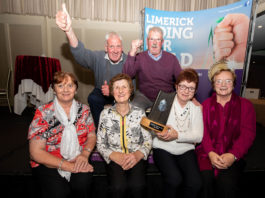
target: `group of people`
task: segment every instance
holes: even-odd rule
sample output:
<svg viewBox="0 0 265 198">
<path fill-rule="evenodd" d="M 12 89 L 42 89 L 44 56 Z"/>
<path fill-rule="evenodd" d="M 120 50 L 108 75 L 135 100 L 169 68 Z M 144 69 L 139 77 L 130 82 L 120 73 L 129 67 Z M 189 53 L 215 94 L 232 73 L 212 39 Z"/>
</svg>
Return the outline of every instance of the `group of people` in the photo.
<svg viewBox="0 0 265 198">
<path fill-rule="evenodd" d="M 95 75 L 95 87 L 88 97 L 89 106 L 82 104 L 74 99 L 78 86 L 77 80 L 71 72 L 56 72 L 53 81 L 53 88 L 55 92 L 55 100 L 38 108 L 30 125 L 28 136 L 32 170 L 40 184 L 42 197 L 67 197 L 71 195 L 75 197 L 89 197 L 92 180 L 93 167 L 90 163 L 89 158 L 95 146 L 106 162 L 106 167 L 108 178 L 110 196 L 115 197 L 145 197 L 146 181 L 145 175 L 146 161 L 152 148 L 155 164 L 161 173 L 163 184 L 163 197 L 234 197 L 238 196 L 240 176 L 244 168 L 244 157 L 254 140 L 256 129 L 255 111 L 251 103 L 247 100 L 236 95 L 233 90 L 235 86 L 236 78 L 234 71 L 230 69 L 225 61 L 221 61 L 214 64 L 209 71 L 209 77 L 214 91 L 213 95 L 200 105 L 194 99 L 199 83 L 199 78 L 197 72 L 190 68 L 182 70 L 176 56 L 162 50 L 163 41 L 163 31 L 158 27 L 154 27 L 149 30 L 147 41 L 148 50 L 140 53 L 139 49 L 143 42 L 139 40 L 132 41 L 131 49 L 127 56 L 123 51 L 121 36 L 115 32 L 107 33 L 105 40 L 105 51 L 93 51 L 85 48 L 82 42 L 78 40 L 72 28 L 71 19 L 64 5 L 63 9 L 56 14 L 56 22 L 58 27 L 64 31 L 69 41 L 71 51 L 75 59 L 80 65 L 92 69 Z M 149 131 L 140 124 L 147 108 L 152 106 L 160 90 L 167 92 L 176 92 L 167 123 L 168 129 L 160 133 Z M 135 90 L 133 80 L 137 76 L 140 90 Z M 111 104 L 108 108 L 103 108 L 107 104 Z"/>
</svg>

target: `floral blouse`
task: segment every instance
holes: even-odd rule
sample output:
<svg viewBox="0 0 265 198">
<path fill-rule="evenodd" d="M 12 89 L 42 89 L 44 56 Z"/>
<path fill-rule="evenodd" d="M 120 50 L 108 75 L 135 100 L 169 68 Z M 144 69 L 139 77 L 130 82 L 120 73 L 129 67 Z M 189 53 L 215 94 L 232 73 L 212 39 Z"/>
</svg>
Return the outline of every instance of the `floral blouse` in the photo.
<svg viewBox="0 0 265 198">
<path fill-rule="evenodd" d="M 122 117 L 116 110 L 116 105 L 105 109 L 101 112 L 98 130 L 97 135 L 97 148 L 100 153 L 103 157 L 107 163 L 110 163 L 109 155 L 113 152 L 131 153 L 138 150 L 144 154 L 144 159 L 146 160 L 148 156 L 152 146 L 152 139 L 151 134 L 140 125 L 141 120 L 144 115 L 145 117 L 144 111 L 141 109 L 130 104 L 130 110 L 126 116 Z"/>
<path fill-rule="evenodd" d="M 39 107 L 36 111 L 35 115 L 29 127 L 28 136 L 29 140 L 33 139 L 40 140 L 46 140 L 46 151 L 55 156 L 62 158 L 60 151 L 60 145 L 63 131 L 64 127 L 55 116 L 54 107 L 54 103 L 52 102 Z M 85 105 L 78 102 L 77 104 L 78 108 L 76 119 L 73 124 L 76 126 L 76 130 L 80 146 L 83 147 L 87 141 L 87 137 L 88 133 L 95 131 L 95 129 L 91 113 L 89 107 Z M 31 160 L 30 164 L 33 168 L 39 166 L 39 164 Z"/>
</svg>

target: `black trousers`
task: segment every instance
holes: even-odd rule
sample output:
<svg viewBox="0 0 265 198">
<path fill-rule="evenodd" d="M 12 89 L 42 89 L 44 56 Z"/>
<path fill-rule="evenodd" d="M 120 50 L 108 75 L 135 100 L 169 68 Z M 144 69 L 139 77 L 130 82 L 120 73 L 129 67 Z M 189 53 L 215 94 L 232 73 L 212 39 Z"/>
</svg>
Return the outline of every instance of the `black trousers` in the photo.
<svg viewBox="0 0 265 198">
<path fill-rule="evenodd" d="M 108 164 L 107 165 L 107 170 L 109 185 L 109 192 L 112 198 L 122 198 L 129 197 L 136 198 L 147 197 L 145 196 L 146 184 L 146 177 L 145 173 L 146 167 L 146 162 L 143 160 L 141 160 L 132 168 L 128 170 L 124 171 L 119 165 L 112 161 Z"/>
<path fill-rule="evenodd" d="M 92 191 L 90 191 L 90 187 L 92 182 L 92 173 L 73 173 L 71 174 L 71 178 L 69 182 L 58 173 L 57 169 L 53 168 L 48 168 L 43 165 L 38 166 L 40 167 L 32 168 L 32 170 L 33 176 L 37 179 L 41 192 L 41 197 L 44 198 L 65 198 L 72 197 L 85 198 L 92 197 Z M 89 193 L 91 194 L 90 196 Z"/>
<path fill-rule="evenodd" d="M 241 160 L 234 162 L 232 166 L 227 169 L 221 170 L 219 171 L 217 176 L 214 175 L 214 171 L 210 170 L 206 170 L 201 172 L 203 183 L 203 185 L 200 197 L 203 198 L 234 198 L 241 197 L 240 192 L 240 182 L 243 175 L 243 171 L 245 166 L 245 161 L 241 159 Z"/>
<path fill-rule="evenodd" d="M 195 198 L 198 194 L 202 185 L 200 173 L 198 166 L 197 159 L 194 150 L 187 151 L 187 152 L 181 155 L 174 155 L 162 149 L 153 149 L 153 155 L 154 161 L 161 173 L 163 181 L 163 197 L 168 198 L 184 197 Z"/>
</svg>

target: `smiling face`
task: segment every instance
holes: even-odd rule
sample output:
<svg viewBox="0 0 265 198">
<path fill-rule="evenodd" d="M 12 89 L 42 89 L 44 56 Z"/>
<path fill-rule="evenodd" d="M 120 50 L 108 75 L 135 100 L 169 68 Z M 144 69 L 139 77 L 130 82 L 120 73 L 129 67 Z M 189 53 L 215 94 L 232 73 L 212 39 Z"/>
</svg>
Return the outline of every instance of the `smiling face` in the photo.
<svg viewBox="0 0 265 198">
<path fill-rule="evenodd" d="M 147 42 L 148 49 L 152 55 L 156 57 L 159 56 L 160 53 L 162 49 L 163 42 L 164 40 L 163 41 L 163 36 L 160 32 L 156 31 L 150 31 L 148 35 Z"/>
<path fill-rule="evenodd" d="M 234 88 L 233 81 L 234 83 L 234 79 L 232 73 L 229 71 L 222 71 L 221 73 L 215 76 L 214 77 L 214 88 L 216 92 L 217 96 L 221 97 L 228 96 L 232 95 L 232 92 Z"/>
<path fill-rule="evenodd" d="M 108 55 L 110 60 L 115 63 L 119 61 L 121 58 L 123 49 L 122 45 L 122 41 L 120 39 L 117 35 L 113 35 L 109 37 L 105 46 L 105 51 L 106 51 Z"/>
<path fill-rule="evenodd" d="M 71 103 L 73 101 L 75 93 L 77 88 L 75 83 L 74 83 L 70 77 L 71 76 L 66 76 L 62 82 L 57 84 L 54 84 L 54 90 L 55 92 L 59 103 Z"/>
<path fill-rule="evenodd" d="M 178 84 L 174 85 L 176 86 L 177 96 L 178 100 L 181 105 L 185 105 L 187 102 L 193 98 L 196 90 L 196 86 L 195 82 L 189 82 L 185 80 L 183 81 L 182 81 Z"/>
<path fill-rule="evenodd" d="M 124 79 L 120 80 L 118 80 L 113 83 L 113 95 L 117 103 L 121 104 L 125 104 L 129 102 L 129 99 L 131 95 L 131 91 L 128 81 Z"/>
</svg>

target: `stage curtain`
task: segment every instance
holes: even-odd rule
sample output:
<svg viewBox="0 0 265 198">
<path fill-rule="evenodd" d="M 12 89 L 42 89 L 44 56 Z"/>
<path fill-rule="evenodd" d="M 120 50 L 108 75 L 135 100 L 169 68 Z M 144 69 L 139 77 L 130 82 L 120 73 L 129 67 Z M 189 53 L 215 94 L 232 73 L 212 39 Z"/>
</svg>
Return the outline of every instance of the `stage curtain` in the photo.
<svg viewBox="0 0 265 198">
<path fill-rule="evenodd" d="M 61 4 L 65 2 L 68 10 L 71 17 L 79 19 L 86 19 L 100 21 L 133 22 L 140 22 L 140 13 L 145 7 L 169 11 L 195 11 L 205 9 L 213 8 L 233 3 L 240 0 L 0 0 L 0 13 L 18 14 L 25 15 L 37 15 L 42 16 L 55 17 L 57 10 L 61 9 Z"/>
</svg>

